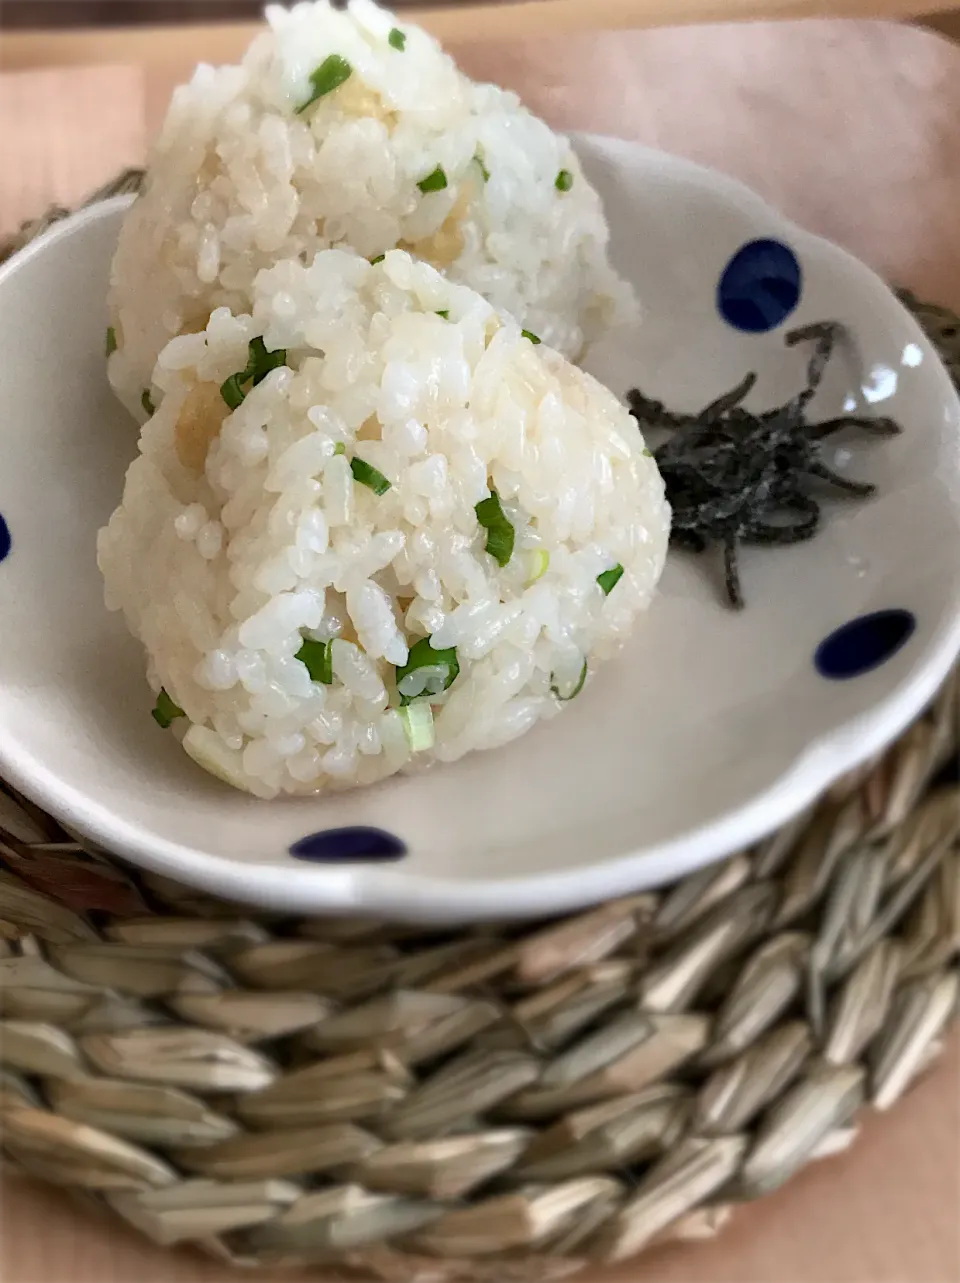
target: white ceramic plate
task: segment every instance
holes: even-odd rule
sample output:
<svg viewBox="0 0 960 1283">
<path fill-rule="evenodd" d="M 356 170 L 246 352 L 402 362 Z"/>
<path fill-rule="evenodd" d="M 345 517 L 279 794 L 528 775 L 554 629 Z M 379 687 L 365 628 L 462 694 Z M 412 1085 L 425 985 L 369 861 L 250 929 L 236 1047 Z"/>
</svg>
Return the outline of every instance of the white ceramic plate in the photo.
<svg viewBox="0 0 960 1283">
<path fill-rule="evenodd" d="M 607 205 L 617 266 L 634 280 L 646 309 L 643 324 L 593 352 L 589 366 L 620 395 L 632 384 L 678 408 L 697 410 L 754 368 L 761 374 L 751 405 L 779 405 L 803 385 L 807 351 L 783 347 L 786 328 L 829 318 L 846 323 L 855 343 L 833 361 L 812 413 L 824 417 L 852 408 L 895 416 L 905 425 L 901 438 L 839 442 L 850 475 L 877 483 L 877 500 L 827 503 L 825 529 L 808 545 L 744 552 L 742 569 L 749 605 L 740 615 L 724 607 L 716 562 L 671 555 L 659 599 L 622 658 L 602 669 L 581 701 L 516 743 L 412 778 L 333 798 L 260 802 L 206 777 L 153 722 L 140 649 L 103 607 L 94 536 L 120 497 L 124 469 L 136 451 L 136 431 L 107 389 L 103 358 L 106 279 L 125 200 L 111 201 L 64 222 L 0 271 L 0 507 L 12 544 L 0 570 L 0 772 L 77 831 L 139 864 L 229 897 L 302 911 L 353 911 L 437 921 L 554 912 L 667 881 L 750 842 L 796 814 L 836 777 L 888 743 L 935 692 L 960 646 L 960 406 L 946 374 L 915 323 L 874 275 L 844 252 L 794 227 L 739 185 L 709 171 L 621 141 L 581 138 L 577 146 Z M 800 262 L 799 302 L 787 321 L 766 333 L 744 333 L 718 312 L 718 283 L 739 248 L 760 238 L 786 244 Z M 916 629 L 888 661 L 849 681 L 824 680 L 813 663 L 818 644 L 846 621 L 885 609 L 910 612 Z M 396 834 L 409 852 L 397 862 L 298 862 L 288 851 L 303 836 L 356 824 Z M 776 312 L 778 285 L 762 284 Z"/>
</svg>

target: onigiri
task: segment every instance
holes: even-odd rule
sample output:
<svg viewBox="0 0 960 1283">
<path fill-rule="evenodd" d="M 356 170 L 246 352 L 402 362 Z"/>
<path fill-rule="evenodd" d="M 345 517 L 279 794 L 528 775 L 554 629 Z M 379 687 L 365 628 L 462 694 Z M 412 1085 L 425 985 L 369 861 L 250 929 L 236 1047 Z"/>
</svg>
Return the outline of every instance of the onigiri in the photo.
<svg viewBox="0 0 960 1283">
<path fill-rule="evenodd" d="M 99 537 L 98 556 L 108 599 L 144 647 L 156 718 L 203 767 L 236 787 L 263 797 L 366 784 L 401 771 L 505 744 L 583 695 L 599 663 L 617 652 L 651 599 L 665 559 L 670 519 L 663 483 L 633 419 L 613 394 L 475 291 L 397 248 L 373 264 L 351 250 L 325 249 L 305 264 L 293 256 L 259 272 L 249 286 L 247 311 L 216 305 L 202 329 L 171 338 L 159 354 L 153 381 L 154 412 L 141 430 L 140 454 L 128 471 L 122 502 Z"/>
<path fill-rule="evenodd" d="M 513 93 L 469 80 L 427 33 L 365 0 L 354 0 L 345 11 L 322 1 L 266 9 L 269 28 L 254 41 L 239 66 L 199 66 L 191 82 L 177 89 L 149 163 L 144 188 L 125 218 L 113 266 L 109 302 L 114 347 L 108 374 L 120 398 L 139 415 L 159 352 L 176 335 L 204 329 L 214 309 L 250 312 L 257 273 L 283 257 L 309 262 L 320 249 L 349 246 L 372 261 L 392 248 L 402 247 L 477 292 L 572 360 L 611 326 L 634 315 L 633 291 L 609 266 L 605 214 L 569 142 L 524 108 Z"/>
</svg>

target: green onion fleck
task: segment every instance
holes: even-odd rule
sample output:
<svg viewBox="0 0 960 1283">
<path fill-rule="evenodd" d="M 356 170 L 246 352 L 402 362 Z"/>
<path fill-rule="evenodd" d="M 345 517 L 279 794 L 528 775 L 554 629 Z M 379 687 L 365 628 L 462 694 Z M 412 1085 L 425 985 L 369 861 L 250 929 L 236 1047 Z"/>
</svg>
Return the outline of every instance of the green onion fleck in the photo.
<svg viewBox="0 0 960 1283">
<path fill-rule="evenodd" d="M 156 723 L 163 729 L 168 729 L 174 720 L 186 716 L 183 710 L 170 698 L 165 689 L 161 688 L 151 714 Z"/>
<path fill-rule="evenodd" d="M 334 456 L 338 456 L 346 454 L 346 448 L 344 442 L 337 442 L 334 448 Z"/>
<path fill-rule="evenodd" d="M 443 310 L 437 310 L 436 315 L 444 319 L 449 319 L 449 312 L 448 308 Z"/>
<path fill-rule="evenodd" d="M 286 349 L 277 349 L 269 353 L 261 336 L 257 336 L 249 343 L 249 358 L 246 373 L 252 376 L 254 386 L 258 385 L 272 369 L 282 367 L 286 362 Z"/>
<path fill-rule="evenodd" d="M 502 568 L 510 561 L 513 551 L 516 531 L 504 512 L 497 492 L 493 489 L 490 496 L 476 504 L 475 510 L 479 523 L 487 530 L 486 551 L 491 554 Z"/>
<path fill-rule="evenodd" d="M 550 553 L 543 549 L 532 549 L 526 554 L 527 574 L 526 585 L 529 586 L 538 581 L 547 571 L 550 560 Z"/>
<path fill-rule="evenodd" d="M 396 669 L 396 679 L 401 705 L 406 706 L 416 699 L 427 699 L 448 689 L 459 674 L 460 670 L 455 647 L 443 649 L 434 649 L 430 643 L 430 637 L 419 639 L 409 650 L 407 663 Z M 406 678 L 420 669 L 440 669 L 439 680 L 427 685 L 433 685 L 435 689 L 426 689 L 422 687 L 414 693 L 405 693 L 400 689 Z"/>
<path fill-rule="evenodd" d="M 385 257 L 385 253 L 382 253 L 370 259 L 369 261 L 371 265 L 376 265 L 384 261 Z"/>
<path fill-rule="evenodd" d="M 305 665 L 312 681 L 328 685 L 333 684 L 332 655 L 332 641 L 323 642 L 307 638 L 303 642 L 295 657 Z"/>
<path fill-rule="evenodd" d="M 558 173 L 555 180 L 555 186 L 558 191 L 562 192 L 566 192 L 570 190 L 573 184 L 573 174 L 568 169 L 561 169 Z"/>
<path fill-rule="evenodd" d="M 311 95 L 297 110 L 297 114 L 302 114 L 317 100 L 335 90 L 351 76 L 352 70 L 350 63 L 339 54 L 331 54 L 308 76 L 312 87 Z"/>
<path fill-rule="evenodd" d="M 411 752 L 420 752 L 430 749 L 435 744 L 435 733 L 433 711 L 428 701 L 423 700 L 403 707 L 398 711 Z"/>
<path fill-rule="evenodd" d="M 618 563 L 613 567 L 603 572 L 597 576 L 597 582 L 603 591 L 605 595 L 609 594 L 619 581 L 624 572 L 623 566 Z"/>
<path fill-rule="evenodd" d="M 443 168 L 438 165 L 432 172 L 418 182 L 417 185 L 422 192 L 426 193 L 438 191 L 445 189 L 448 185 L 447 177 Z"/>
<path fill-rule="evenodd" d="M 391 483 L 384 475 L 371 465 L 355 456 L 350 463 L 351 471 L 355 480 L 371 489 L 376 495 L 381 496 L 391 488 Z"/>
<path fill-rule="evenodd" d="M 141 398 L 141 403 L 142 407 L 147 414 L 151 416 L 155 413 L 155 409 L 149 389 L 144 389 Z"/>
<path fill-rule="evenodd" d="M 231 410 L 236 410 L 243 401 L 251 387 L 259 384 L 272 369 L 282 367 L 286 362 L 286 349 L 277 349 L 271 352 L 267 350 L 263 338 L 258 336 L 248 343 L 248 361 L 245 369 L 229 377 L 221 386 L 221 396 Z"/>
<path fill-rule="evenodd" d="M 241 375 L 236 374 L 231 376 L 220 385 L 221 396 L 231 411 L 237 409 L 246 396 L 240 385 Z"/>
<path fill-rule="evenodd" d="M 480 168 L 484 183 L 488 182 L 490 178 L 490 173 L 479 153 L 475 153 L 474 159 Z"/>
<path fill-rule="evenodd" d="M 106 357 L 109 357 L 117 348 L 116 332 L 114 327 L 108 327 L 106 331 L 105 350 Z"/>
<path fill-rule="evenodd" d="M 406 34 L 398 28 L 392 28 L 388 37 L 388 42 L 391 47 L 399 51 L 405 50 Z"/>
<path fill-rule="evenodd" d="M 642 453 L 644 457 L 653 458 L 654 456 L 652 451 L 648 448 L 644 446 Z"/>
<path fill-rule="evenodd" d="M 523 329 L 521 333 L 523 337 L 529 340 L 532 344 L 537 345 L 541 344 L 541 339 L 535 334 L 529 330 Z"/>
<path fill-rule="evenodd" d="M 561 702 L 568 702 L 577 696 L 583 688 L 588 672 L 588 666 L 585 660 L 580 673 L 579 679 L 572 691 L 567 695 L 562 695 L 559 689 L 555 684 L 551 685 L 551 691 L 557 698 Z"/>
</svg>

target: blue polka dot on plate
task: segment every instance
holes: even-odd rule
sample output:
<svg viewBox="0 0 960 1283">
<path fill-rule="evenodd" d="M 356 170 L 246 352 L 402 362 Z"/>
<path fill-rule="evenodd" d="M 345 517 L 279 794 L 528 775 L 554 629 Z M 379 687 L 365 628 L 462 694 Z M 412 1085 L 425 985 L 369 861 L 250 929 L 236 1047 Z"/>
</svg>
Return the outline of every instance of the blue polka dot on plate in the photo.
<svg viewBox="0 0 960 1283">
<path fill-rule="evenodd" d="M 307 835 L 290 846 L 289 852 L 294 858 L 311 861 L 336 863 L 347 862 L 398 860 L 406 854 L 406 847 L 400 839 L 389 833 L 372 827 L 354 826 L 326 830 Z"/>
<path fill-rule="evenodd" d="M 916 628 L 916 619 L 911 612 L 901 609 L 889 609 L 861 616 L 844 624 L 822 641 L 815 652 L 815 665 L 821 676 L 830 680 L 846 680 L 860 676 L 877 668 L 894 656 L 909 640 Z"/>
<path fill-rule="evenodd" d="M 0 515 L 0 563 L 4 560 L 11 551 L 12 541 L 8 525 L 1 513 Z"/>
<path fill-rule="evenodd" d="M 739 330 L 751 333 L 764 333 L 780 325 L 796 308 L 801 296 L 802 276 L 800 264 L 795 254 L 787 245 L 772 239 L 758 239 L 743 245 L 729 261 L 722 274 L 717 291 L 717 306 L 726 323 Z"/>
</svg>

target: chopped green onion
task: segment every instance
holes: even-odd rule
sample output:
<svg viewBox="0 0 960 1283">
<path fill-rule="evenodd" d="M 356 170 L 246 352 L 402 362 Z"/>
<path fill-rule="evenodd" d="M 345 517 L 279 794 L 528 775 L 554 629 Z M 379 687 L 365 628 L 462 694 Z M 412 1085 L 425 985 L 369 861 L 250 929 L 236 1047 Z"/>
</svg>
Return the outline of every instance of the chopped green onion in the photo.
<svg viewBox="0 0 960 1283">
<path fill-rule="evenodd" d="M 333 680 L 332 661 L 332 641 L 323 642 L 307 638 L 303 642 L 295 657 L 305 665 L 312 681 L 328 685 L 332 684 Z"/>
<path fill-rule="evenodd" d="M 485 184 L 490 178 L 490 173 L 480 155 L 476 152 L 474 158 L 480 169 Z"/>
<path fill-rule="evenodd" d="M 448 185 L 447 177 L 443 168 L 438 165 L 432 172 L 422 179 L 418 181 L 417 185 L 422 192 L 426 193 L 438 191 L 445 189 Z"/>
<path fill-rule="evenodd" d="M 550 553 L 543 549 L 533 549 L 526 554 L 527 572 L 526 586 L 529 586 L 538 581 L 545 573 L 548 568 L 550 560 Z"/>
<path fill-rule="evenodd" d="M 497 492 L 493 489 L 490 496 L 475 505 L 475 511 L 479 522 L 487 531 L 485 550 L 492 555 L 502 568 L 510 561 L 513 551 L 516 531 L 504 512 Z"/>
<path fill-rule="evenodd" d="M 449 319 L 449 309 L 444 309 L 442 310 L 437 310 L 436 315 L 444 319 Z"/>
<path fill-rule="evenodd" d="M 532 344 L 537 345 L 541 344 L 541 339 L 535 334 L 529 330 L 523 329 L 521 332 L 522 337 L 528 339 Z"/>
<path fill-rule="evenodd" d="M 250 341 L 249 347 L 249 358 L 246 373 L 252 376 L 254 386 L 258 385 L 272 369 L 282 367 L 286 362 L 286 349 L 277 349 L 271 352 L 266 349 L 263 338 L 259 336 Z"/>
<path fill-rule="evenodd" d="M 376 495 L 381 496 L 391 488 L 391 483 L 384 475 L 371 465 L 355 456 L 350 463 L 351 471 L 355 480 L 371 489 Z"/>
<path fill-rule="evenodd" d="M 458 675 L 460 670 L 455 647 L 444 649 L 434 649 L 430 643 L 430 637 L 419 639 L 410 649 L 407 663 L 396 670 L 396 678 L 402 706 L 407 706 L 415 699 L 429 699 L 450 687 Z M 423 668 L 437 669 L 439 680 L 435 689 L 421 689 L 415 693 L 404 693 L 400 688 L 408 676 Z"/>
<path fill-rule="evenodd" d="M 551 691 L 557 698 L 561 702 L 568 702 L 577 696 L 583 688 L 588 672 L 588 666 L 585 659 L 582 667 L 578 681 L 572 691 L 567 695 L 562 695 L 558 687 L 554 684 L 551 685 Z"/>
<path fill-rule="evenodd" d="M 335 444 L 334 452 L 334 456 L 338 456 L 346 454 L 346 448 L 344 442 L 339 442 Z"/>
<path fill-rule="evenodd" d="M 653 458 L 654 456 L 652 451 L 648 448 L 644 446 L 642 453 L 644 457 Z"/>
<path fill-rule="evenodd" d="M 229 377 L 221 386 L 221 396 L 231 410 L 236 410 L 243 401 L 251 387 L 259 384 L 272 369 L 282 367 L 286 362 L 286 349 L 277 349 L 269 353 L 261 336 L 256 336 L 248 345 L 248 361 L 245 369 Z"/>
<path fill-rule="evenodd" d="M 424 700 L 403 707 L 398 711 L 410 749 L 415 753 L 430 749 L 435 744 L 435 733 L 433 711 L 428 701 Z"/>
<path fill-rule="evenodd" d="M 170 698 L 165 689 L 161 688 L 154 707 L 151 713 L 152 717 L 161 728 L 168 729 L 174 720 L 186 716 L 185 712 Z"/>
<path fill-rule="evenodd" d="M 220 392 L 223 399 L 231 411 L 237 409 L 245 398 L 245 393 L 240 385 L 241 374 L 234 374 L 221 384 Z"/>
<path fill-rule="evenodd" d="M 108 327 L 106 331 L 105 350 L 106 357 L 109 357 L 117 348 L 116 332 L 114 327 Z"/>
<path fill-rule="evenodd" d="M 382 253 L 370 259 L 369 261 L 371 265 L 376 265 L 384 261 L 385 257 L 385 253 Z"/>
<path fill-rule="evenodd" d="M 623 566 L 618 563 L 613 567 L 603 572 L 597 576 L 597 582 L 603 591 L 605 595 L 609 594 L 619 581 L 624 572 Z"/>
<path fill-rule="evenodd" d="M 147 414 L 151 416 L 155 413 L 155 409 L 149 389 L 144 389 L 141 398 L 141 403 L 142 407 Z"/>
<path fill-rule="evenodd" d="M 388 37 L 388 42 L 391 47 L 399 51 L 404 51 L 406 40 L 406 34 L 398 28 L 392 28 Z"/>
<path fill-rule="evenodd" d="M 558 191 L 565 192 L 569 191 L 573 184 L 573 176 L 570 170 L 562 169 L 558 173 L 555 180 L 555 186 Z"/>
<path fill-rule="evenodd" d="M 302 114 L 316 101 L 336 89 L 346 81 L 352 73 L 351 64 L 339 54 L 331 54 L 308 76 L 312 87 L 312 94 L 297 110 L 297 114 Z"/>
</svg>

